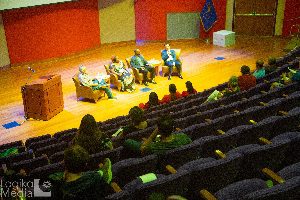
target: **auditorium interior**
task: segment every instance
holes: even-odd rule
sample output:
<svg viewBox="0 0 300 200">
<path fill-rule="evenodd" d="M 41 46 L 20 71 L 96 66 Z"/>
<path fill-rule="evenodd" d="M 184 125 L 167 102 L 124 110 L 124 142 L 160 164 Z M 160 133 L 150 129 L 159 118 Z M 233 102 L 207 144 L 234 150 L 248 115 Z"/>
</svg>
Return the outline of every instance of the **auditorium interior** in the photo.
<svg viewBox="0 0 300 200">
<path fill-rule="evenodd" d="M 1 182 L 23 176 L 29 179 L 49 179 L 50 175 L 66 170 L 64 163 L 65 150 L 74 145 L 83 117 L 89 114 L 95 118 L 99 131 L 105 134 L 112 143 L 113 148 L 91 154 L 86 171 L 97 170 L 109 158 L 111 162 L 112 179 L 109 185 L 111 190 L 103 196 L 93 196 L 97 199 L 205 199 L 209 200 L 258 199 L 300 199 L 300 62 L 300 0 L 160 0 L 71 0 L 63 1 L 39 0 L 31 4 L 23 0 L 0 3 L 0 161 L 2 166 L 0 172 Z M 158 120 L 169 115 L 175 123 L 173 134 L 183 133 L 191 139 L 190 143 L 158 153 L 137 153 L 127 148 L 125 140 L 147 141 L 159 126 Z M 170 84 L 175 84 L 179 94 L 187 90 L 186 81 L 191 82 L 197 93 L 141 109 L 149 127 L 136 130 L 122 136 L 115 134 L 131 123 L 129 112 L 134 106 L 140 107 L 148 102 L 150 93 L 155 92 L 160 100 L 169 95 Z M 262 61 L 266 69 L 270 58 L 275 58 L 276 69 L 256 78 L 256 85 L 246 90 L 239 90 L 233 94 L 210 98 L 215 92 L 224 93 L 230 86 L 229 82 L 233 76 L 239 79 L 242 74 L 241 66 L 249 66 L 251 73 L 256 73 L 258 61 Z M 84 90 L 80 96 L 78 87 L 83 87 L 83 83 L 76 84 L 74 77 L 78 78 L 80 66 L 84 66 L 91 77 L 104 76 L 114 98 L 110 99 L 103 91 L 100 96 L 88 98 Z M 135 88 L 133 92 L 121 91 L 116 82 L 121 83 L 104 67 L 110 65 L 112 56 L 118 56 L 133 78 Z M 155 83 L 143 84 L 138 78 L 130 61 L 138 48 L 146 60 L 155 62 Z M 166 44 L 180 52 L 176 59 L 180 58 L 182 79 L 177 73 L 165 74 L 164 70 L 169 70 L 162 54 Z M 50 199 L 69 199 L 55 196 L 43 196 Z M 94 96 L 96 91 L 84 85 Z M 24 188 L 16 187 L 21 191 L 26 195 Z M 75 199 L 85 198 L 75 194 Z M 14 171 L 13 176 L 6 171 Z M 95 199 L 87 195 L 85 199 Z M 96 187 L 92 190 L 103 190 Z M 286 82 L 285 76 L 290 76 Z"/>
</svg>

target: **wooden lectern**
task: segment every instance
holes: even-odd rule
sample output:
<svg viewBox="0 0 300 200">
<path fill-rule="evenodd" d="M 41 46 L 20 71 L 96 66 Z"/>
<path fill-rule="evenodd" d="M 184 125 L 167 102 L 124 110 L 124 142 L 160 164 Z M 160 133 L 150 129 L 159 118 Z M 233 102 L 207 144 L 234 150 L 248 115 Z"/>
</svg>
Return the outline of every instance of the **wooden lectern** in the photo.
<svg viewBox="0 0 300 200">
<path fill-rule="evenodd" d="M 62 111 L 64 106 L 62 89 L 61 76 L 59 75 L 50 75 L 48 76 L 44 76 L 29 84 L 21 87 L 22 94 L 24 107 L 25 117 L 30 118 L 44 120 L 48 120 Z"/>
</svg>

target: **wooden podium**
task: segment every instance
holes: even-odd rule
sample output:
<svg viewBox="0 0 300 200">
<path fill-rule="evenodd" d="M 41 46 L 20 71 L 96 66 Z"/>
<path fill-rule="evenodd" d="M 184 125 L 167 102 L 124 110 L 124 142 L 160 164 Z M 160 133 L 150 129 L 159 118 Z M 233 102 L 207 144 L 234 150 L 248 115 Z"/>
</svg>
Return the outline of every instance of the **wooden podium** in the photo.
<svg viewBox="0 0 300 200">
<path fill-rule="evenodd" d="M 48 120 L 62 111 L 64 106 L 62 89 L 61 76 L 59 75 L 50 75 L 48 76 L 44 76 L 29 84 L 21 87 L 22 94 L 24 107 L 25 117 L 30 118 L 44 120 Z"/>
</svg>

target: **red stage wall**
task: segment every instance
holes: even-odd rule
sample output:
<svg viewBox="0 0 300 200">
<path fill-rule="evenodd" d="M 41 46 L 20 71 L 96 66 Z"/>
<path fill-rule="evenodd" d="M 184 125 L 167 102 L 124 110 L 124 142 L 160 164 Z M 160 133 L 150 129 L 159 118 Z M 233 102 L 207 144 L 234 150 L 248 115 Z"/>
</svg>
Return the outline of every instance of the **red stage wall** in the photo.
<svg viewBox="0 0 300 200">
<path fill-rule="evenodd" d="M 149 0 L 142 0 L 136 2 L 135 6 L 136 24 L 136 40 L 166 40 L 167 36 L 167 13 L 178 12 L 196 12 L 200 13 L 205 3 L 205 0 L 163 0 L 159 1 Z M 205 33 L 201 23 L 200 33 L 200 37 L 204 38 L 211 35 L 216 30 L 220 30 L 225 28 L 226 12 L 226 0 L 214 0 L 214 5 L 218 16 L 218 20 L 214 26 L 209 32 Z"/>
<path fill-rule="evenodd" d="M 300 19 L 294 20 L 290 20 L 298 17 L 299 19 L 300 15 L 300 1 L 298 0 L 286 0 L 285 8 L 284 19 L 283 26 L 283 30 L 282 35 L 285 36 L 289 36 L 290 31 L 290 27 L 295 24 L 300 24 Z M 294 30 L 294 34 L 295 32 L 297 30 Z"/>
<path fill-rule="evenodd" d="M 11 63 L 12 64 L 51 58 L 63 56 L 72 53 L 77 52 L 100 45 L 100 38 L 98 6 L 98 0 L 79 0 L 81 1 L 26 8 L 4 11 L 3 14 L 3 20 Z"/>
</svg>

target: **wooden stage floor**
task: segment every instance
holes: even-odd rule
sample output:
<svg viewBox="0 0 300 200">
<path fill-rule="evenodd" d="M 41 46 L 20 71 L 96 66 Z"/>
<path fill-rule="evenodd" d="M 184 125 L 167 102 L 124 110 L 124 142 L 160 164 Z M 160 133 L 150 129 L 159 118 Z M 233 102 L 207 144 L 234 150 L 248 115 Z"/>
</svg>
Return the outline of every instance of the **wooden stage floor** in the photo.
<svg viewBox="0 0 300 200">
<path fill-rule="evenodd" d="M 29 120 L 20 126 L 9 129 L 5 129 L 2 125 L 13 121 L 21 122 L 23 120 L 24 112 L 20 87 L 26 83 L 31 73 L 28 69 L 29 64 L 18 65 L 0 70 L 0 82 L 1 86 L 0 91 L 1 96 L 0 101 L 0 144 L 6 143 L 17 140 L 26 140 L 27 138 L 55 132 L 75 127 L 78 128 L 82 117 L 88 113 L 93 115 L 98 122 L 121 115 L 126 115 L 131 107 L 147 101 L 149 93 L 139 91 L 145 86 L 137 84 L 137 90 L 133 93 L 119 92 L 114 88 L 113 93 L 117 96 L 117 100 L 109 100 L 106 98 L 95 103 L 80 101 L 76 101 L 75 87 L 71 77 L 78 71 L 78 66 L 81 64 L 85 65 L 91 75 L 95 75 L 99 72 L 105 73 L 104 64 L 108 64 L 112 55 L 118 55 L 122 60 L 133 55 L 133 50 L 138 47 L 146 59 L 160 59 L 160 50 L 163 49 L 163 42 L 150 42 L 146 43 L 140 42 L 129 42 L 125 43 L 103 45 L 100 47 L 77 54 L 65 57 L 40 62 L 30 63 L 31 67 L 37 71 L 32 75 L 32 80 L 39 78 L 37 77 L 53 74 L 60 74 L 62 78 L 63 93 L 64 99 L 64 111 L 59 114 L 48 121 Z M 245 64 L 250 66 L 252 70 L 255 68 L 255 61 L 260 58 L 267 60 L 268 56 L 274 56 L 279 57 L 285 54 L 282 50 L 287 43 L 288 39 L 273 37 L 252 37 L 238 36 L 236 39 L 236 45 L 231 47 L 224 48 L 215 46 L 208 44 L 201 40 L 194 40 L 172 41 L 171 48 L 178 48 L 182 49 L 181 57 L 183 60 L 183 80 L 174 76 L 171 81 L 167 81 L 167 77 L 156 77 L 157 85 L 150 84 L 151 91 L 156 91 L 160 99 L 168 92 L 168 85 L 174 82 L 180 92 L 185 90 L 185 81 L 190 80 L 198 91 L 201 91 L 226 81 L 233 75 L 240 76 L 240 67 Z M 225 60 L 216 60 L 215 57 L 225 57 Z"/>
</svg>

